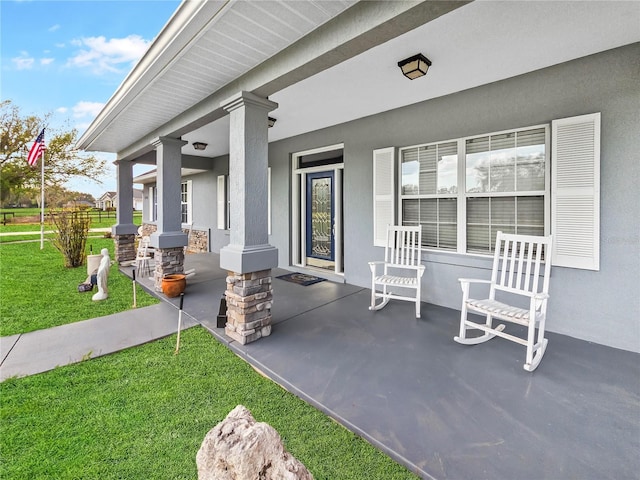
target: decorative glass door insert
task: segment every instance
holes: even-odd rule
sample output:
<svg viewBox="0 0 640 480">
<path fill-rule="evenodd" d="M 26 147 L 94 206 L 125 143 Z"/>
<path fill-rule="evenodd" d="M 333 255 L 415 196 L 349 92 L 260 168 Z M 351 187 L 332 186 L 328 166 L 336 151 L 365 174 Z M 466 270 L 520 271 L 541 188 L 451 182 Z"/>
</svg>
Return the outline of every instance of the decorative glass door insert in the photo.
<svg viewBox="0 0 640 480">
<path fill-rule="evenodd" d="M 307 215 L 306 234 L 306 257 L 333 261 L 335 256 L 333 228 L 334 222 L 334 206 L 333 202 L 334 194 L 334 171 L 314 173 L 307 175 L 306 202 Z"/>
</svg>

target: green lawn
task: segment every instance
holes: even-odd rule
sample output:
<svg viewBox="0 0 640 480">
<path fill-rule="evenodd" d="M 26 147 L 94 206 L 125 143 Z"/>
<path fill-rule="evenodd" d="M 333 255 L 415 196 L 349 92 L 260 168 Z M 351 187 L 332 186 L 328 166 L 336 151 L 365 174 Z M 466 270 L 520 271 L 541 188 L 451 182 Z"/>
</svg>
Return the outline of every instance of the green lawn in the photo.
<svg viewBox="0 0 640 480">
<path fill-rule="evenodd" d="M 255 371 L 199 326 L 182 333 L 180 353 L 174 356 L 175 336 L 121 352 L 23 379 L 10 379 L 1 384 L 0 431 L 1 452 L 0 479 L 197 479 L 195 456 L 205 435 L 238 404 L 246 406 L 257 420 L 270 424 L 280 433 L 288 450 L 307 466 L 317 480 L 388 480 L 417 478 L 366 442 Z"/>
<path fill-rule="evenodd" d="M 36 208 L 25 208 L 21 209 L 0 209 L 0 213 L 4 211 L 10 212 L 14 212 L 16 216 L 7 218 L 8 223 L 5 225 L 0 224 L 0 233 L 18 231 L 40 231 L 40 210 Z M 116 224 L 116 213 L 112 211 L 108 212 L 93 211 L 90 213 L 91 221 L 90 228 L 101 228 L 110 227 Z M 54 210 L 45 209 L 45 230 L 51 230 L 55 228 L 47 215 Z M 133 223 L 139 226 L 142 222 L 142 212 L 136 210 L 133 214 Z M 30 223 L 22 223 L 14 217 L 30 217 L 34 220 Z"/>
<path fill-rule="evenodd" d="M 75 268 L 65 268 L 62 255 L 49 242 L 45 242 L 41 251 L 39 241 L 24 243 L 0 243 L 0 336 L 4 336 L 37 330 L 128 310 L 132 305 L 132 281 L 118 271 L 117 265 L 112 266 L 109 278 L 109 298 L 99 302 L 92 302 L 92 292 L 77 293 L 77 285 L 85 280 L 87 276 L 86 266 Z M 103 248 L 108 248 L 113 259 L 113 240 L 102 238 L 88 238 L 87 243 L 87 254 L 90 245 L 96 255 Z M 158 299 L 137 288 L 137 306 L 145 306 L 157 303 Z"/>
</svg>

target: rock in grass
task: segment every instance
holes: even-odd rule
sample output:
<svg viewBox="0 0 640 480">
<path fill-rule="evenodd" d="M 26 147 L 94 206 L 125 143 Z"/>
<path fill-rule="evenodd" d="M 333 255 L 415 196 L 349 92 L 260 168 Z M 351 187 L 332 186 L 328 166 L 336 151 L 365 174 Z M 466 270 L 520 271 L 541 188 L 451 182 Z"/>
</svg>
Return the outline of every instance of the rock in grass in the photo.
<svg viewBox="0 0 640 480">
<path fill-rule="evenodd" d="M 226 418 L 207 433 L 197 454 L 196 459 L 199 480 L 313 480 L 312 476 L 303 464 L 285 450 L 281 437 L 274 428 L 263 422 L 257 422 L 249 411 L 243 405 L 239 405 L 230 412 Z"/>
</svg>

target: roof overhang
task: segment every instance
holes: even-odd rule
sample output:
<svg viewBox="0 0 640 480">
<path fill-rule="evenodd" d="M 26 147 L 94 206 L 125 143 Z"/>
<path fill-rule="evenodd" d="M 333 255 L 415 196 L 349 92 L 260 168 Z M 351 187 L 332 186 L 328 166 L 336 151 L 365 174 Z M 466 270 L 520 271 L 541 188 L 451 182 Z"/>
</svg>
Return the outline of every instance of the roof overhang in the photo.
<svg viewBox="0 0 640 480">
<path fill-rule="evenodd" d="M 116 152 L 120 160 L 150 160 L 151 140 L 159 136 L 179 136 L 190 142 L 182 148 L 185 155 L 214 157 L 228 153 L 228 118 L 219 104 L 242 89 L 276 101 L 280 106 L 272 114 L 278 121 L 269 131 L 270 142 L 537 70 L 602 51 L 640 41 L 640 2 L 612 1 L 565 1 L 543 2 L 513 1 L 437 2 L 399 1 L 379 2 L 354 0 L 290 2 L 283 0 L 252 2 L 235 1 L 183 2 L 146 53 L 78 142 L 80 149 Z M 401 75 L 396 62 L 417 53 L 423 53 L 434 63 L 426 77 L 411 82 Z M 193 150 L 193 140 L 209 144 L 205 152 Z"/>
</svg>

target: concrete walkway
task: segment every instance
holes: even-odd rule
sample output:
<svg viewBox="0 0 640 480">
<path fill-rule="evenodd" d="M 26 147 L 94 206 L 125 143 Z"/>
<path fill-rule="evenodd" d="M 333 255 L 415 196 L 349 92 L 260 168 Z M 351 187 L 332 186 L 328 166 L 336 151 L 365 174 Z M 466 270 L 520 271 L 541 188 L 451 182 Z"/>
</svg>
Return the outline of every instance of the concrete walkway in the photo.
<svg viewBox="0 0 640 480">
<path fill-rule="evenodd" d="M 163 301 L 155 305 L 111 315 L 32 332 L 0 338 L 0 382 L 12 377 L 21 377 L 44 372 L 62 366 L 115 352 L 170 335 L 177 332 L 178 309 L 170 303 Z M 196 324 L 193 318 L 183 312 L 182 325 L 187 329 Z"/>
</svg>

